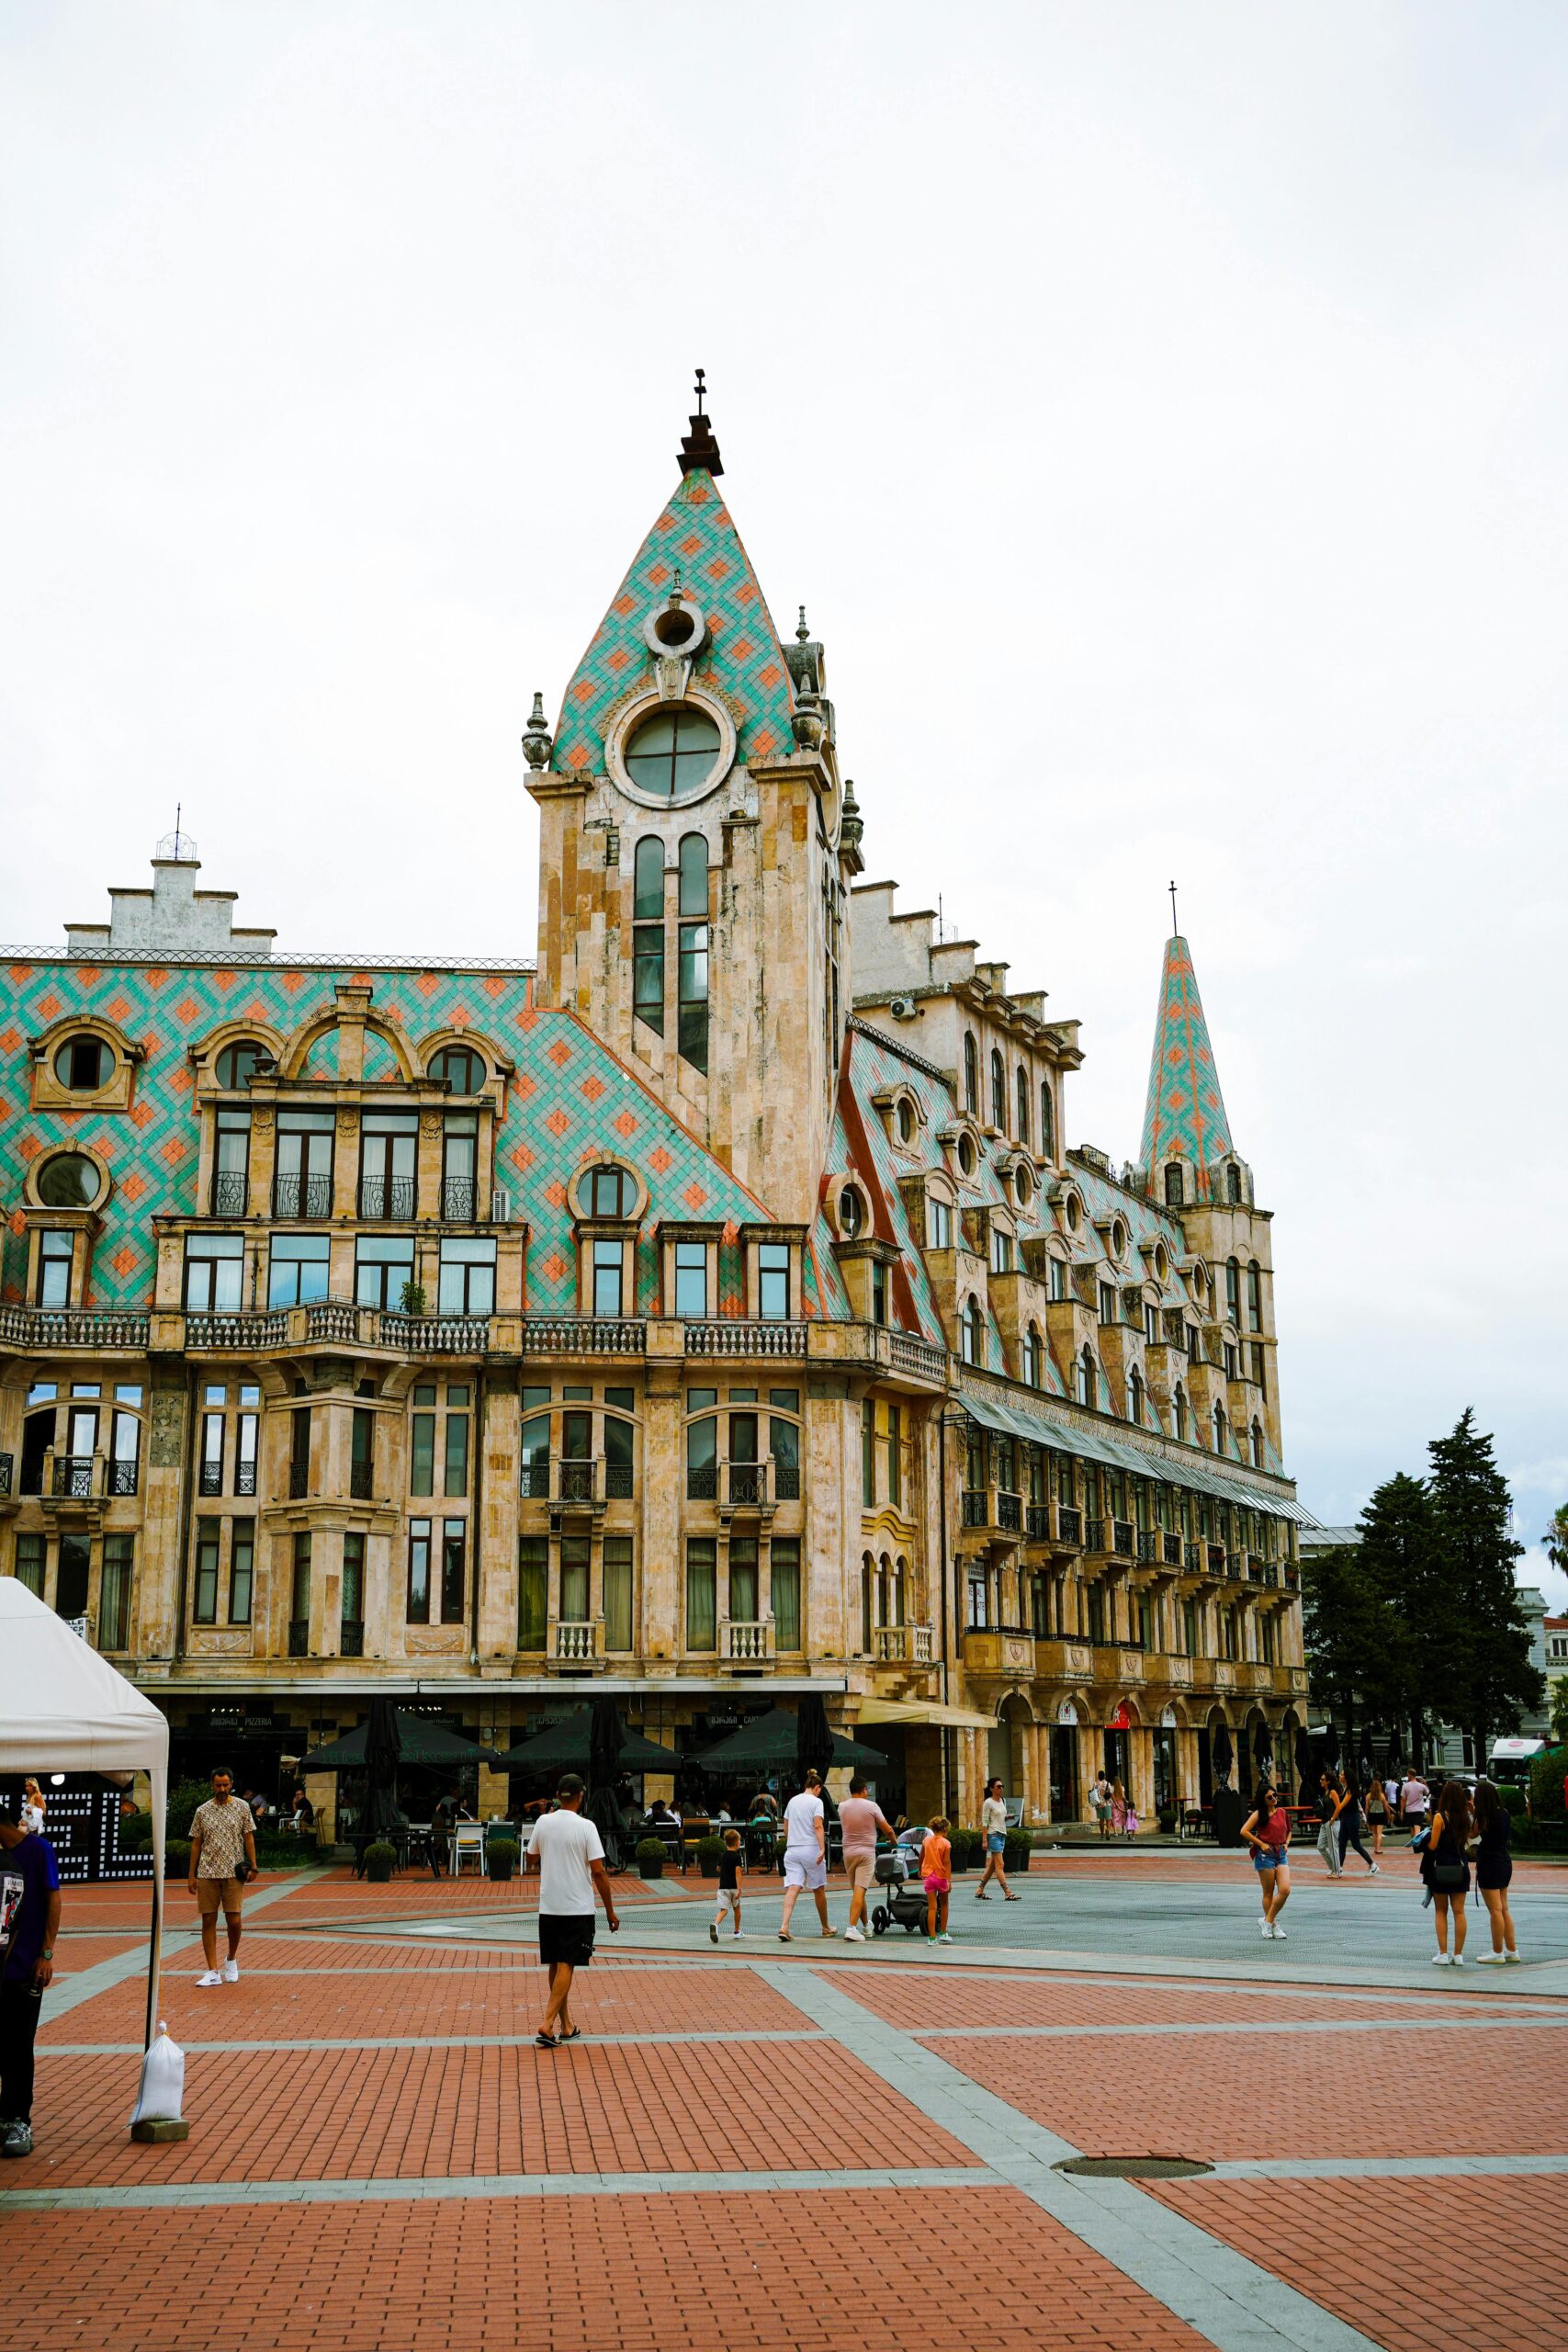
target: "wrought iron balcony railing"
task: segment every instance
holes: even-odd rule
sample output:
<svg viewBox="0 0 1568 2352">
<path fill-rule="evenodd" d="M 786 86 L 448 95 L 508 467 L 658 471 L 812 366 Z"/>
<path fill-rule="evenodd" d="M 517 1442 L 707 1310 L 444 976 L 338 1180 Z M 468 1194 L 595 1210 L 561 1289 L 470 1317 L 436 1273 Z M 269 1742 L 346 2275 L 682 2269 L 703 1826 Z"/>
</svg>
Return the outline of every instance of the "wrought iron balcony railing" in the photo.
<svg viewBox="0 0 1568 2352">
<path fill-rule="evenodd" d="M 273 1188 L 273 1216 L 279 1220 L 325 1219 L 332 1214 L 333 1183 L 331 1174 L 276 1174 Z"/>
</svg>

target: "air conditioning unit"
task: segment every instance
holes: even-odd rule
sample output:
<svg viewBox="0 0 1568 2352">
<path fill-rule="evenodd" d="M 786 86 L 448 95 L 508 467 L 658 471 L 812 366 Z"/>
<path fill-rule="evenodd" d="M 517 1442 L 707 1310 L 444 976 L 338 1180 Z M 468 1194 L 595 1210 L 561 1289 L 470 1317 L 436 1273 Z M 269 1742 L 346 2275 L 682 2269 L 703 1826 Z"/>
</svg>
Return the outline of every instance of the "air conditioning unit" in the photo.
<svg viewBox="0 0 1568 2352">
<path fill-rule="evenodd" d="M 510 1191 L 505 1189 L 496 1189 L 492 1191 L 491 1205 L 491 1222 L 495 1223 L 509 1223 L 512 1219 L 512 1200 Z"/>
<path fill-rule="evenodd" d="M 917 1018 L 919 1009 L 913 997 L 897 996 L 890 999 L 889 1009 L 890 1016 L 897 1020 L 905 1021 Z"/>
</svg>

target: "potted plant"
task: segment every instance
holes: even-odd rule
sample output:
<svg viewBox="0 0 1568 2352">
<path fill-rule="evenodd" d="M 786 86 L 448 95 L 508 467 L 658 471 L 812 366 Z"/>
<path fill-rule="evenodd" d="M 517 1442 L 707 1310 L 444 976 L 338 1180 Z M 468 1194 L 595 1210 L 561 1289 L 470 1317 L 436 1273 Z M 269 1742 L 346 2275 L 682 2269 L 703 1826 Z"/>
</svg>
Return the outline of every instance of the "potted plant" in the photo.
<svg viewBox="0 0 1568 2352">
<path fill-rule="evenodd" d="M 192 1842 L 187 1838 L 171 1838 L 165 1840 L 164 1860 L 164 1879 L 185 1879 L 188 1873 Z"/>
<path fill-rule="evenodd" d="M 722 1836 L 708 1834 L 699 1838 L 695 1846 L 700 1875 L 705 1878 L 717 1879 L 720 1861 L 724 1849 Z"/>
<path fill-rule="evenodd" d="M 952 1869 L 954 1876 L 964 1873 L 972 1868 L 981 1849 L 983 1842 L 979 1832 L 971 1828 L 955 1826 L 949 1832 L 949 1840 L 952 1851 Z"/>
<path fill-rule="evenodd" d="M 491 1880 L 502 1883 L 510 1882 L 513 1876 L 519 1857 L 519 1846 L 513 1841 L 507 1838 L 490 1841 L 486 1849 L 487 1872 Z"/>
<path fill-rule="evenodd" d="M 423 1285 L 411 1279 L 402 1283 L 399 1298 L 400 1312 L 409 1317 L 423 1317 L 426 1312 L 426 1295 Z"/>
<path fill-rule="evenodd" d="M 1177 1826 L 1177 1812 L 1173 1804 L 1160 1806 L 1157 1813 L 1157 1819 L 1159 1830 L 1162 1835 L 1170 1836 L 1174 1834 Z"/>
<path fill-rule="evenodd" d="M 1032 1847 L 1029 1833 L 1021 1827 L 1010 1827 L 1005 1833 L 1003 1866 L 1010 1874 L 1028 1871 L 1030 1864 Z"/>
<path fill-rule="evenodd" d="M 635 1849 L 635 1856 L 640 1875 L 645 1881 L 661 1879 L 665 1862 L 665 1849 L 658 1838 L 646 1838 L 638 1840 Z"/>
<path fill-rule="evenodd" d="M 396 1849 L 389 1840 L 377 1839 L 367 1846 L 364 1858 L 365 1876 L 372 1883 L 389 1883 L 397 1860 Z"/>
</svg>

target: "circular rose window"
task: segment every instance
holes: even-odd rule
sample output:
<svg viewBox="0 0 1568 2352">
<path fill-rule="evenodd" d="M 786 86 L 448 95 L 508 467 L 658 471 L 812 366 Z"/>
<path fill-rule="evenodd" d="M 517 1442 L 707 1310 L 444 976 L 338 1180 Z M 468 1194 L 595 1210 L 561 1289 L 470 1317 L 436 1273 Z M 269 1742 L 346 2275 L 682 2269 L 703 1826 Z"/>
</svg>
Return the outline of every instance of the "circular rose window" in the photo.
<svg viewBox="0 0 1568 2352">
<path fill-rule="evenodd" d="M 41 1204 L 53 1208 L 86 1208 L 96 1204 L 103 1185 L 100 1172 L 95 1162 L 81 1153 L 61 1153 L 47 1160 L 37 1179 L 37 1193 Z"/>
</svg>

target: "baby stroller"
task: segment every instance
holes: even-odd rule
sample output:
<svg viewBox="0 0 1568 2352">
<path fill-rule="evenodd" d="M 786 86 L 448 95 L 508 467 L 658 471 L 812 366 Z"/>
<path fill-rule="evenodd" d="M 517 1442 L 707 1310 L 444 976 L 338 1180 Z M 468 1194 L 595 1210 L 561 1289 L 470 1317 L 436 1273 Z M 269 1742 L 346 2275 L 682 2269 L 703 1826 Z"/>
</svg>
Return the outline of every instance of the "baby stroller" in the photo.
<svg viewBox="0 0 1568 2352">
<path fill-rule="evenodd" d="M 883 1936 L 895 1922 L 903 1926 L 907 1934 L 924 1930 L 927 1918 L 927 1897 L 918 1875 L 919 1847 L 901 1842 L 887 1852 L 877 1856 L 874 1866 L 874 1879 L 882 1896 L 871 1906 L 870 1917 L 874 1934 Z"/>
</svg>

